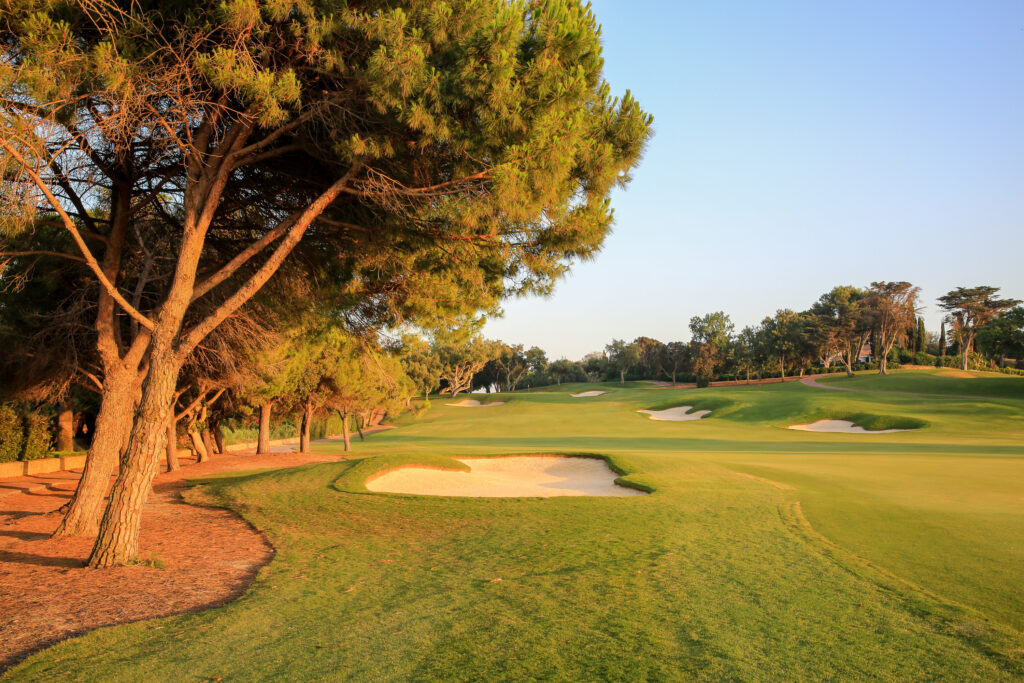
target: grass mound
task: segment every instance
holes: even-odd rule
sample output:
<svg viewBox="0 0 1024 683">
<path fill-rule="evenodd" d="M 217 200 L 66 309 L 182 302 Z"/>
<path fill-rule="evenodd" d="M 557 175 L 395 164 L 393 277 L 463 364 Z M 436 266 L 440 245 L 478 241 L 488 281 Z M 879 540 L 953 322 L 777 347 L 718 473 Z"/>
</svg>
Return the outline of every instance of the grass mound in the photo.
<svg viewBox="0 0 1024 683">
<path fill-rule="evenodd" d="M 712 411 L 705 416 L 701 420 L 708 420 L 730 412 L 726 409 L 736 406 L 736 401 L 728 398 L 706 395 L 708 391 L 696 392 L 690 391 L 682 398 L 659 402 L 652 405 L 644 405 L 643 410 L 662 411 L 688 404 L 692 407 L 690 412 L 705 410 Z"/>
<path fill-rule="evenodd" d="M 838 409 L 815 410 L 808 414 L 797 417 L 791 424 L 808 424 L 823 420 L 841 420 L 848 421 L 869 431 L 878 431 L 894 429 L 905 430 L 915 430 L 924 429 L 930 425 L 927 421 L 915 417 L 894 415 L 883 415 L 865 412 L 852 413 Z"/>
</svg>

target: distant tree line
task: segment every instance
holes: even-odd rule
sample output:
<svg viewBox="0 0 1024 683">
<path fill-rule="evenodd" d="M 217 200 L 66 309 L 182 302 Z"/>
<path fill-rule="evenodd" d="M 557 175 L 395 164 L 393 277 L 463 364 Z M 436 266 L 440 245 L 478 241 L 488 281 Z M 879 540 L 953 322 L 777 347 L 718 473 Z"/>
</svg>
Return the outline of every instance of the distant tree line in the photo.
<svg viewBox="0 0 1024 683">
<path fill-rule="evenodd" d="M 494 357 L 486 363 L 471 383 L 474 388 L 506 391 L 566 382 L 648 380 L 672 383 L 693 382 L 702 387 L 716 380 L 747 380 L 800 375 L 810 372 L 847 372 L 873 369 L 884 375 L 895 364 L 907 364 L 1012 371 L 1024 368 L 1024 311 L 1018 300 L 998 298 L 998 287 L 959 287 L 939 298 L 939 307 L 946 313 L 940 331 L 929 333 L 919 312 L 919 287 L 901 282 L 873 282 L 869 287 L 838 286 L 823 294 L 805 311 L 780 309 L 757 324 L 737 331 L 728 314 L 720 311 L 690 318 L 690 340 L 664 342 L 642 335 L 631 342 L 617 339 L 579 361 L 559 360 L 548 362 L 542 350 L 498 342 Z"/>
</svg>

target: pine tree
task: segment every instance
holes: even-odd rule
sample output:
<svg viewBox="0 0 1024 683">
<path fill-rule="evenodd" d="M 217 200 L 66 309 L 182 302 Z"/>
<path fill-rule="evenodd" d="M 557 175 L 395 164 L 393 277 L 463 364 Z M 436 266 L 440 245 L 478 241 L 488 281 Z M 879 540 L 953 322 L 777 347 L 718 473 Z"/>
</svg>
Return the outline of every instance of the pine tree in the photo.
<svg viewBox="0 0 1024 683">
<path fill-rule="evenodd" d="M 186 357 L 255 295 L 303 242 L 312 264 L 332 268 L 340 283 L 384 276 L 402 285 L 387 306 L 353 293 L 347 307 L 374 315 L 468 315 L 514 293 L 549 290 L 571 260 L 596 253 L 611 225 L 610 192 L 626 183 L 647 139 L 651 120 L 629 94 L 614 99 L 602 77 L 601 34 L 591 9 L 577 0 L 524 3 L 488 0 L 304 3 L 301 10 L 272 0 L 227 0 L 223 2 L 53 3 L 46 0 L 22 0 L 0 16 L 4 55 L 0 60 L 0 179 L 0 234 L 37 231 L 56 222 L 69 236 L 66 258 L 82 265 L 102 295 L 96 324 L 105 361 L 103 410 L 111 413 L 108 455 L 124 452 L 89 565 L 102 568 L 136 559 L 141 512 L 166 439 L 167 415 Z M 148 219 L 140 238 L 158 268 L 171 264 L 166 276 L 152 277 L 132 254 L 140 215 Z M 75 190 L 84 186 L 106 193 L 110 214 L 98 222 Z M 450 311 L 438 310 L 436 301 L 454 302 Z"/>
</svg>

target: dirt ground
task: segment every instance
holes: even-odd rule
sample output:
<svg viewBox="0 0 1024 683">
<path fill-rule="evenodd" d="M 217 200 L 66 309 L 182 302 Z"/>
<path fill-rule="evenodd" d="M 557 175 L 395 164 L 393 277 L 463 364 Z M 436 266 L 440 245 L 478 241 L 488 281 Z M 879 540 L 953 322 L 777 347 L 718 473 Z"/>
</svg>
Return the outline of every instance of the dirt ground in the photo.
<svg viewBox="0 0 1024 683">
<path fill-rule="evenodd" d="M 164 568 L 142 565 L 99 570 L 84 568 L 93 540 L 88 538 L 49 538 L 61 518 L 56 510 L 70 498 L 81 471 L 69 471 L 0 481 L 0 672 L 34 652 L 59 641 L 99 627 L 157 617 L 202 610 L 234 600 L 248 588 L 259 569 L 270 561 L 274 552 L 263 536 L 230 511 L 186 505 L 181 499 L 182 479 L 229 471 L 298 466 L 316 462 L 337 461 L 337 456 L 290 453 L 256 455 L 240 453 L 217 456 L 204 464 L 185 464 L 178 472 L 158 474 L 143 516 L 140 543 L 142 559 L 157 558 Z"/>
</svg>

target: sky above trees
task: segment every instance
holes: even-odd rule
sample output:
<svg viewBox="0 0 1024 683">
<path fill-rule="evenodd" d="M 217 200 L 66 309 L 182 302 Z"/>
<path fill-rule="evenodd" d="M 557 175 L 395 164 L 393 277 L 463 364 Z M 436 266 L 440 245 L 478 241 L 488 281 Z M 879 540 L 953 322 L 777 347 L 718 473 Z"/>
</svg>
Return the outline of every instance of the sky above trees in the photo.
<svg viewBox="0 0 1024 683">
<path fill-rule="evenodd" d="M 739 328 L 785 307 L 801 311 L 836 284 L 864 286 L 875 280 L 907 280 L 920 287 L 928 331 L 937 331 L 941 314 L 935 299 L 956 286 L 993 285 L 1010 297 L 1024 298 L 1024 201 L 1024 132 L 1018 117 L 1024 106 L 1024 5 L 1013 1 L 974 3 L 684 3 L 595 0 L 594 9 L 604 31 L 605 73 L 614 93 L 629 88 L 654 118 L 655 136 L 629 190 L 615 194 L 616 225 L 596 260 L 578 265 L 551 297 L 508 301 L 505 318 L 487 323 L 486 336 L 543 347 L 551 357 L 579 358 L 613 338 L 689 339 L 688 319 L 715 310 L 727 310 Z"/>
</svg>

